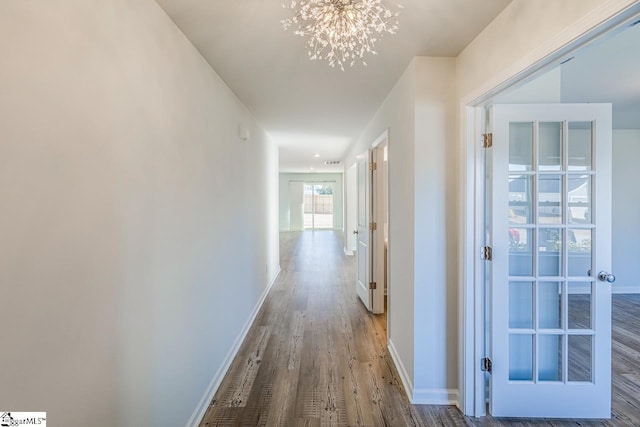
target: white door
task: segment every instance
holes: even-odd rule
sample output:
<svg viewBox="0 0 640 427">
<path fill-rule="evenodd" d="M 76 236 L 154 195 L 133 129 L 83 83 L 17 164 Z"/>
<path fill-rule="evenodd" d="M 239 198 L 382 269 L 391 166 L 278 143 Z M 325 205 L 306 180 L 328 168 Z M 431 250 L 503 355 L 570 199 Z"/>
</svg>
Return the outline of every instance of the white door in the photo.
<svg viewBox="0 0 640 427">
<path fill-rule="evenodd" d="M 490 378 L 490 411 L 493 416 L 578 418 L 611 418 L 611 281 L 616 279 L 607 273 L 611 267 L 611 106 L 607 104 L 554 104 L 550 105 L 495 105 L 492 110 L 493 146 L 488 152 L 491 157 L 490 234 L 493 261 L 489 262 L 490 340 L 492 371 Z"/>
<path fill-rule="evenodd" d="M 370 312 L 373 304 L 373 293 L 369 286 L 372 270 L 371 249 L 370 244 L 372 240 L 371 232 L 369 229 L 369 225 L 371 213 L 371 182 L 372 175 L 369 166 L 371 162 L 372 154 L 370 150 L 359 156 L 357 163 L 357 230 L 354 232 L 357 236 L 357 274 L 356 289 L 358 295 Z"/>
</svg>

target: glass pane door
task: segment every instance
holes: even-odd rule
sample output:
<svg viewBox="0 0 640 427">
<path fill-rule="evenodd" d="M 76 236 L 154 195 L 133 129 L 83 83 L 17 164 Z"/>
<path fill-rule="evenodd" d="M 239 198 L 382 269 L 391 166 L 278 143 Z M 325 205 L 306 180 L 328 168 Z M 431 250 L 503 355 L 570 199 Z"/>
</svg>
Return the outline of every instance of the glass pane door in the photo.
<svg viewBox="0 0 640 427">
<path fill-rule="evenodd" d="M 494 106 L 493 200 L 492 227 L 494 258 L 491 281 L 492 305 L 492 353 L 495 371 L 492 377 L 492 415 L 563 417 L 590 417 L 597 412 L 609 417 L 610 384 L 599 384 L 610 376 L 597 376 L 610 360 L 610 311 L 605 310 L 610 297 L 610 287 L 597 280 L 596 267 L 610 268 L 610 198 L 605 187 L 610 180 L 610 136 L 600 128 L 608 125 L 606 115 L 599 115 L 588 106 L 523 106 Z M 606 404 L 582 410 L 586 402 L 604 400 Z M 598 187 L 599 208 L 597 216 L 594 210 Z M 596 237 L 600 245 L 597 251 L 594 244 Z M 593 153 L 604 153 L 600 159 Z"/>
<path fill-rule="evenodd" d="M 332 229 L 334 226 L 334 199 L 333 195 L 334 183 L 305 183 L 304 188 L 304 226 L 308 229 Z"/>
<path fill-rule="evenodd" d="M 514 148 L 509 151 L 508 237 L 509 241 L 509 349 L 509 381 L 555 382 L 592 381 L 593 348 L 586 343 L 592 343 L 593 328 L 590 322 L 593 307 L 591 295 L 595 280 L 590 274 L 592 267 L 592 232 L 594 228 L 590 215 L 592 168 L 591 159 L 593 132 L 593 122 L 510 122 L 509 146 Z M 575 357 L 577 343 L 580 343 L 581 357 Z"/>
</svg>

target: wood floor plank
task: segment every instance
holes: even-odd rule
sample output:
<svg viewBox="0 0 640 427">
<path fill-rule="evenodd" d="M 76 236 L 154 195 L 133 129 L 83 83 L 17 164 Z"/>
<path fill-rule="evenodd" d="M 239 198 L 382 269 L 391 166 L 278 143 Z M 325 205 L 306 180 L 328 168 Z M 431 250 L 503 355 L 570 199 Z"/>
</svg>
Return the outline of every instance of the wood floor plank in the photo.
<svg viewBox="0 0 640 427">
<path fill-rule="evenodd" d="M 640 426 L 640 333 L 637 320 L 640 314 L 640 295 L 617 295 L 613 297 L 612 355 L 613 359 L 612 406 L 612 420 L 495 419 L 489 416 L 480 419 L 465 417 L 453 406 L 410 405 L 398 374 L 386 347 L 386 316 L 369 314 L 354 292 L 355 259 L 344 255 L 341 234 L 333 231 L 311 232 L 281 233 L 281 272 L 206 413 L 200 426 L 281 426 L 285 427 L 356 426 L 386 426 L 551 427 Z M 577 298 L 570 302 L 575 318 L 584 324 L 588 323 L 588 302 Z M 589 359 L 577 353 L 574 357 L 577 362 Z"/>
<path fill-rule="evenodd" d="M 220 401 L 220 405 L 231 407 L 242 407 L 246 406 L 249 394 L 251 391 L 256 376 L 260 368 L 260 364 L 263 358 L 266 346 L 269 340 L 270 333 L 267 327 L 258 327 L 255 334 L 249 334 L 253 339 L 247 353 L 240 352 L 241 358 L 245 361 L 232 384 L 224 395 Z"/>
</svg>

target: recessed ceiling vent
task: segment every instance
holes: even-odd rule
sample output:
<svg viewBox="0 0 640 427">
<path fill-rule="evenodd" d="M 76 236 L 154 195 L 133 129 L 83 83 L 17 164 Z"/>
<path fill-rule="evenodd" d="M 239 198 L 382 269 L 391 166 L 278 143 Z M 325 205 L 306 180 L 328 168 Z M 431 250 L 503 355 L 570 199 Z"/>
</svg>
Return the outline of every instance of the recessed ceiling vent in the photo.
<svg viewBox="0 0 640 427">
<path fill-rule="evenodd" d="M 324 165 L 338 165 L 342 162 L 339 160 L 333 160 L 331 161 L 326 161 L 325 160 Z"/>
</svg>

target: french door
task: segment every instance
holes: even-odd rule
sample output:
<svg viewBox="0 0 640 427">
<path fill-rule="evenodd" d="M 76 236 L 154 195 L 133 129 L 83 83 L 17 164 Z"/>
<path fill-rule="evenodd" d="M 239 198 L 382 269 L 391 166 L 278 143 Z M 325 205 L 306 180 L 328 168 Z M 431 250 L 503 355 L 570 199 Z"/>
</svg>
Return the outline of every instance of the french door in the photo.
<svg viewBox="0 0 640 427">
<path fill-rule="evenodd" d="M 492 108 L 493 147 L 489 149 L 490 161 L 489 234 L 492 257 L 489 269 L 490 358 L 492 362 L 490 381 L 490 411 L 493 416 L 581 418 L 609 418 L 611 414 L 611 283 L 615 278 L 609 273 L 611 265 L 611 106 L 602 104 L 554 104 L 550 105 L 497 105 Z"/>
</svg>

